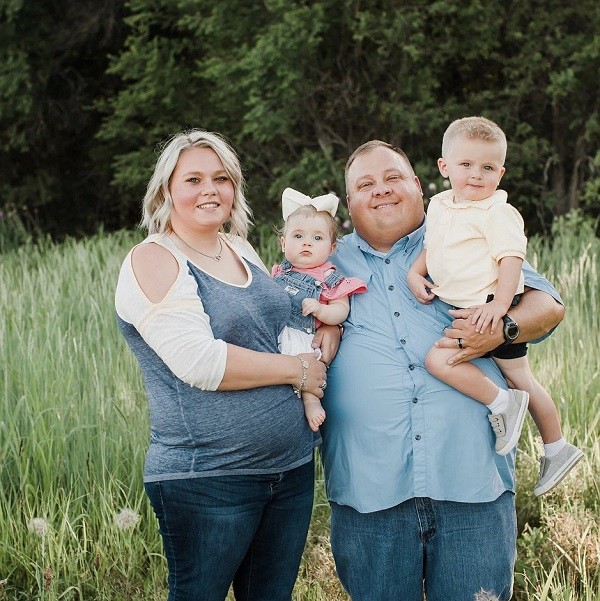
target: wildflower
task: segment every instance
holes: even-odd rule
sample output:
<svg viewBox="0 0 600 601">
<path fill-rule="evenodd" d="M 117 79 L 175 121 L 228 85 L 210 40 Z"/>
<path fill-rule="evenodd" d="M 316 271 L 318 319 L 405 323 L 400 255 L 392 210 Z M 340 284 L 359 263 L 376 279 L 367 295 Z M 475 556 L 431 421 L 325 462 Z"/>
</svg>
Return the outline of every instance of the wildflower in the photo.
<svg viewBox="0 0 600 601">
<path fill-rule="evenodd" d="M 428 190 L 430 194 L 435 194 L 435 193 L 437 190 L 437 186 L 435 182 L 430 182 L 428 185 Z"/>
<path fill-rule="evenodd" d="M 489 591 L 482 589 L 482 590 L 475 594 L 475 601 L 499 601 L 499 598 L 493 593 Z"/>
<path fill-rule="evenodd" d="M 115 516 L 114 521 L 116 525 L 119 529 L 123 531 L 133 529 L 138 522 L 140 517 L 136 512 L 128 508 L 124 508 Z"/>
<path fill-rule="evenodd" d="M 446 189 L 450 188 L 450 181 L 448 179 L 444 179 L 443 182 L 443 187 Z"/>
<path fill-rule="evenodd" d="M 28 526 L 28 530 L 33 533 L 41 537 L 45 537 L 49 530 L 50 526 L 48 522 L 45 519 L 37 517 L 39 518 L 34 518 L 29 522 Z"/>
<path fill-rule="evenodd" d="M 342 228 L 345 230 L 349 230 L 351 225 L 351 223 L 349 219 L 346 219 L 342 224 Z"/>
<path fill-rule="evenodd" d="M 47 566 L 44 571 L 44 587 L 45 591 L 49 591 L 51 589 L 52 581 L 54 577 L 53 571 L 51 567 L 52 566 Z"/>
</svg>

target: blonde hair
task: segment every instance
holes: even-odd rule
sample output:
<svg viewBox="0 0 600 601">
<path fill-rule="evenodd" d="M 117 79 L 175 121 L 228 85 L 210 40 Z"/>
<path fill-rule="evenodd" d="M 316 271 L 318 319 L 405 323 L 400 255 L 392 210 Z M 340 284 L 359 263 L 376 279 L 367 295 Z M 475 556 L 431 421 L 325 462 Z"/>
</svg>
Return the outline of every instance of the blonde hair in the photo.
<svg viewBox="0 0 600 601">
<path fill-rule="evenodd" d="M 465 138 L 479 140 L 490 143 L 496 143 L 501 147 L 503 154 L 503 162 L 505 158 L 507 150 L 507 142 L 506 137 L 502 129 L 494 122 L 484 117 L 478 116 L 473 116 L 460 119 L 453 121 L 448 127 L 443 135 L 442 146 L 442 157 L 446 157 L 453 142 L 460 138 Z"/>
<path fill-rule="evenodd" d="M 284 237 L 288 229 L 288 225 L 291 220 L 296 217 L 309 217 L 318 216 L 322 217 L 326 220 L 329 230 L 331 241 L 336 242 L 338 230 L 336 219 L 327 211 L 318 211 L 313 205 L 306 205 L 297 209 L 289 215 L 281 230 L 281 235 Z"/>
<path fill-rule="evenodd" d="M 228 226 L 228 232 L 246 239 L 250 223 L 251 211 L 245 197 L 245 182 L 238 157 L 232 147 L 220 134 L 198 129 L 191 129 L 172 136 L 164 145 L 147 188 L 142 204 L 142 215 L 141 226 L 147 229 L 149 234 L 163 233 L 171 229 L 171 214 L 173 203 L 169 190 L 170 180 L 182 153 L 190 148 L 209 148 L 216 153 L 223 165 L 225 171 L 232 181 L 234 190 L 234 199 Z"/>
</svg>

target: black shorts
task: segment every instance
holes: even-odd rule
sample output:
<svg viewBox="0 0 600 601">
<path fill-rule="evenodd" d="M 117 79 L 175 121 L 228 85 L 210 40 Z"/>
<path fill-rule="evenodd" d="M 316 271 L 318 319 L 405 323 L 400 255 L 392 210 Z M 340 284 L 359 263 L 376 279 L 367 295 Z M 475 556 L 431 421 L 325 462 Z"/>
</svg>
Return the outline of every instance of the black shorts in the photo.
<svg viewBox="0 0 600 601">
<path fill-rule="evenodd" d="M 527 355 L 527 343 L 514 343 L 516 344 L 502 345 L 483 356 L 503 359 L 513 359 L 523 357 Z"/>
</svg>

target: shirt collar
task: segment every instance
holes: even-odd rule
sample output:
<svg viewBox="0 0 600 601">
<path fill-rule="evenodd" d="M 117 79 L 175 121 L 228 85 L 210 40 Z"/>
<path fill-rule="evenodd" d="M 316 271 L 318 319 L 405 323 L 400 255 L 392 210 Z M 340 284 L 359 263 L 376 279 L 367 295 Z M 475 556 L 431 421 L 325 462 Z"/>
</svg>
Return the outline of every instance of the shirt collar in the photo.
<svg viewBox="0 0 600 601">
<path fill-rule="evenodd" d="M 420 226 L 415 230 L 397 241 L 387 253 L 374 249 L 355 231 L 348 235 L 348 241 L 350 245 L 357 247 L 364 253 L 366 253 L 383 258 L 399 251 L 411 250 L 416 246 L 421 244 L 424 236 L 426 222 L 424 218 Z"/>
</svg>

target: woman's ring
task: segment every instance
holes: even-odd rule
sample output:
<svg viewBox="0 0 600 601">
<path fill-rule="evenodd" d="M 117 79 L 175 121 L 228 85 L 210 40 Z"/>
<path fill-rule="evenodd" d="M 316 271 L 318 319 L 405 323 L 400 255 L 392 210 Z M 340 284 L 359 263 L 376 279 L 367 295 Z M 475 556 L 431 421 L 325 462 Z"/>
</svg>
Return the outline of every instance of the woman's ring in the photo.
<svg viewBox="0 0 600 601">
<path fill-rule="evenodd" d="M 459 349 L 463 349 L 464 347 L 463 343 L 462 338 L 458 338 L 458 345 Z"/>
<path fill-rule="evenodd" d="M 322 390 L 326 390 L 325 389 L 327 385 L 327 382 L 325 381 L 318 387 L 321 388 Z"/>
</svg>

